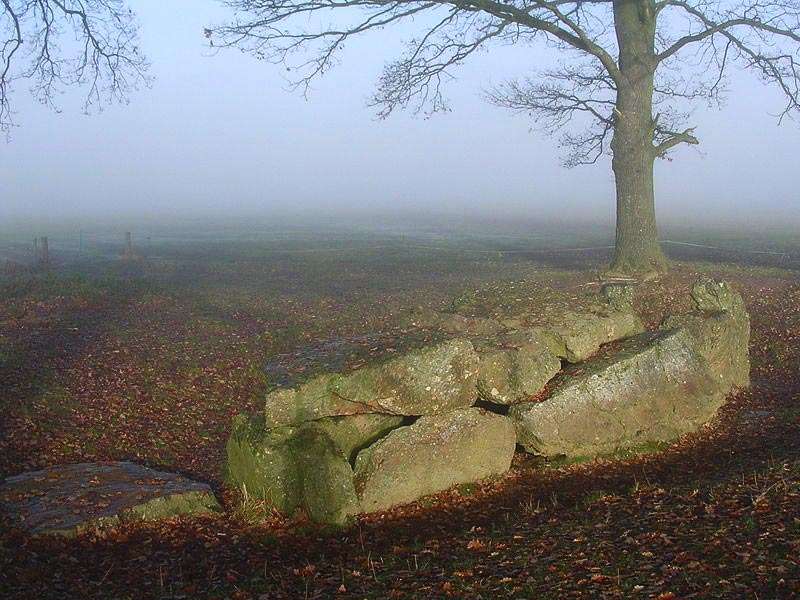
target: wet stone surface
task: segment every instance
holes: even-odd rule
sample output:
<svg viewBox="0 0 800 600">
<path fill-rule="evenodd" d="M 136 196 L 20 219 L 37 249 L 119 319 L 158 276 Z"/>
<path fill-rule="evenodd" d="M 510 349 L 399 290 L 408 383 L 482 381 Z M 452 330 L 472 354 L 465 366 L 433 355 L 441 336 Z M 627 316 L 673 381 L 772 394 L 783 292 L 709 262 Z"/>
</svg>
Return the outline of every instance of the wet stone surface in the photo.
<svg viewBox="0 0 800 600">
<path fill-rule="evenodd" d="M 7 478 L 0 486 L 0 509 L 13 525 L 34 534 L 75 535 L 98 526 L 109 525 L 128 519 L 152 520 L 183 514 L 202 513 L 216 510 L 220 507 L 209 486 L 176 474 L 158 471 L 130 462 L 108 462 L 104 463 L 84 463 L 52 467 Z"/>
<path fill-rule="evenodd" d="M 290 387 L 302 382 L 317 374 L 325 372 L 341 372 L 362 366 L 367 361 L 371 362 L 393 357 L 397 354 L 433 343 L 440 340 L 442 336 L 431 332 L 414 330 L 347 337 L 333 337 L 315 344 L 302 347 L 294 351 L 275 355 L 264 365 L 264 371 L 267 375 L 270 387 Z"/>
</svg>

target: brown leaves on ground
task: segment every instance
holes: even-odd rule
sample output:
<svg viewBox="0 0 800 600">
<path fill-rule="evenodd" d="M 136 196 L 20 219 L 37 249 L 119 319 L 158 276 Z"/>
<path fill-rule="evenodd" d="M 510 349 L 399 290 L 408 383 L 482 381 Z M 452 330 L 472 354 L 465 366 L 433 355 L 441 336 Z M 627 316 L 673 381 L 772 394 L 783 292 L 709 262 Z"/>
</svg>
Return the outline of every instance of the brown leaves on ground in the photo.
<svg viewBox="0 0 800 600">
<path fill-rule="evenodd" d="M 351 529 L 330 532 L 297 520 L 272 519 L 254 527 L 231 513 L 123 526 L 68 540 L 53 538 L 30 539 L 10 529 L 0 534 L 0 593 L 8 598 L 425 598 L 429 597 L 516 598 L 791 598 L 800 592 L 800 288 L 793 274 L 722 266 L 718 275 L 732 279 L 745 296 L 752 315 L 753 388 L 734 396 L 711 425 L 656 455 L 561 466 L 519 454 L 506 478 L 455 490 L 383 513 L 365 516 Z M 334 290 L 301 289 L 270 296 L 235 288 L 193 293 L 167 288 L 69 289 L 60 294 L 23 291 L 0 302 L 2 413 L 0 420 L 0 475 L 40 466 L 84 460 L 129 458 L 209 480 L 228 498 L 218 476 L 231 415 L 256 409 L 267 385 L 261 367 L 267 358 L 340 333 L 356 335 L 394 328 L 392 309 L 404 297 L 435 304 L 441 281 L 426 281 L 404 291 L 371 289 L 348 297 L 353 305 L 344 307 Z M 593 286 L 591 273 L 530 271 L 513 264 L 483 288 L 473 272 L 470 310 L 480 315 L 528 302 L 532 308 L 553 288 L 579 294 Z M 636 301 L 651 326 L 684 300 L 697 271 L 685 264 L 645 289 Z M 352 281 L 365 281 L 355 267 Z"/>
</svg>

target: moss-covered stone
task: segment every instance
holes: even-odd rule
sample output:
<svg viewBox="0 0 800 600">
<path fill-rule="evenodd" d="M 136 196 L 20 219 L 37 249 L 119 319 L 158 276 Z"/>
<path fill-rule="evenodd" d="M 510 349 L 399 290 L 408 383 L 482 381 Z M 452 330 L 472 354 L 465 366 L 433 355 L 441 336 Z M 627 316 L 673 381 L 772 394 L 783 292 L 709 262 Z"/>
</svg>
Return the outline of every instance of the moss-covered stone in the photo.
<svg viewBox="0 0 800 600">
<path fill-rule="evenodd" d="M 190 491 L 185 493 L 178 493 L 154 498 L 146 502 L 134 506 L 121 513 L 120 518 L 124 520 L 158 520 L 184 514 L 196 514 L 220 510 L 220 506 L 215 497 L 208 491 Z"/>
<path fill-rule="evenodd" d="M 478 358 L 470 342 L 463 340 L 452 340 L 433 346 L 413 351 L 384 363 L 363 368 L 346 375 L 334 374 L 322 375 L 295 389 L 278 390 L 268 395 L 265 405 L 265 416 L 269 426 L 292 425 L 327 417 L 371 413 L 382 413 L 398 415 L 412 415 L 435 414 L 474 404 Z"/>
<path fill-rule="evenodd" d="M 713 375 L 722 386 L 748 387 L 749 383 L 750 362 L 749 355 L 750 321 L 742 298 L 726 282 L 717 282 L 703 278 L 694 285 L 691 294 L 696 307 L 693 313 L 668 317 L 662 325 L 662 329 L 684 328 L 691 334 L 696 349 L 709 364 Z"/>
<path fill-rule="evenodd" d="M 465 316 L 457 313 L 440 312 L 424 309 L 413 312 L 401 321 L 404 325 L 436 330 L 447 334 L 470 337 L 487 337 L 497 335 L 505 329 L 504 325 L 496 320 L 484 317 Z"/>
<path fill-rule="evenodd" d="M 529 452 L 549 456 L 595 456 L 650 442 L 668 441 L 696 428 L 711 418 L 724 400 L 726 392 L 710 374 L 708 364 L 695 350 L 691 335 L 683 329 L 659 333 L 645 333 L 625 341 L 614 355 L 584 362 L 578 371 L 566 378 L 544 402 L 513 405 L 508 415 L 515 424 L 519 443 Z"/>
<path fill-rule="evenodd" d="M 404 417 L 400 416 L 383 414 L 361 414 L 341 417 L 333 417 L 321 419 L 314 422 L 318 427 L 325 431 L 343 454 L 351 461 L 355 461 L 355 455 L 361 450 L 379 439 L 394 429 L 402 425 Z"/>
<path fill-rule="evenodd" d="M 727 282 L 721 281 L 716 281 L 707 277 L 702 277 L 692 286 L 691 295 L 697 309 L 706 313 L 713 313 L 724 312 L 737 313 L 746 312 L 744 302 L 742 298 Z"/>
<path fill-rule="evenodd" d="M 476 408 L 454 410 L 446 414 L 422 416 L 412 425 L 397 429 L 358 454 L 355 471 L 355 486 L 363 511 L 370 512 L 413 501 L 419 498 L 459 484 L 472 482 L 508 471 L 514 451 L 516 439 L 512 423 L 505 417 Z"/>
<path fill-rule="evenodd" d="M 267 428 L 263 417 L 248 417 L 241 415 L 234 419 L 233 428 L 226 445 L 225 479 L 230 484 L 250 496 L 263 500 L 281 512 L 289 514 L 295 511 L 301 503 L 302 475 L 292 449 L 291 438 L 297 434 L 297 428 L 290 427 Z"/>
<path fill-rule="evenodd" d="M 352 468 L 338 447 L 322 429 L 312 425 L 301 429 L 292 440 L 293 451 L 301 471 L 302 494 L 302 505 L 313 522 L 340 525 L 345 524 L 351 517 L 359 512 L 359 504 L 354 488 Z"/>
<path fill-rule="evenodd" d="M 554 354 L 572 363 L 581 362 L 597 352 L 602 344 L 626 338 L 644 331 L 644 326 L 640 318 L 630 310 L 616 310 L 610 307 L 584 312 L 566 312 L 551 323 L 539 329 L 540 334 Z"/>
<path fill-rule="evenodd" d="M 280 388 L 268 394 L 265 403 L 264 415 L 270 427 L 294 425 L 331 416 L 352 415 L 376 412 L 374 407 L 339 396 L 336 392 L 339 381 L 345 377 L 337 373 L 328 373 L 317 376 L 295 388 Z"/>
<path fill-rule="evenodd" d="M 478 382 L 477 387 L 480 398 L 489 402 L 507 405 L 522 401 L 540 392 L 561 368 L 561 362 L 535 330 L 528 329 L 515 332 L 498 340 L 496 344 L 479 351 Z"/>
<path fill-rule="evenodd" d="M 347 458 L 327 431 L 335 429 L 312 422 L 295 427 L 290 426 L 266 428 L 263 417 L 247 418 L 241 417 L 236 420 L 227 445 L 226 479 L 233 486 L 245 490 L 248 496 L 262 500 L 284 514 L 291 514 L 302 507 L 314 521 L 342 525 L 358 508 L 353 484 L 353 472 Z M 341 443 L 352 443 L 354 436 L 340 436 Z"/>
<path fill-rule="evenodd" d="M 453 313 L 442 313 L 438 322 L 436 328 L 446 333 L 465 336 L 473 336 L 484 337 L 496 335 L 502 332 L 504 328 L 499 322 L 493 319 L 482 317 L 469 317 Z"/>
<path fill-rule="evenodd" d="M 620 311 L 624 311 L 631 312 L 635 293 L 635 285 L 628 283 L 615 282 L 604 284 L 600 290 L 606 302 L 614 309 Z"/>
</svg>

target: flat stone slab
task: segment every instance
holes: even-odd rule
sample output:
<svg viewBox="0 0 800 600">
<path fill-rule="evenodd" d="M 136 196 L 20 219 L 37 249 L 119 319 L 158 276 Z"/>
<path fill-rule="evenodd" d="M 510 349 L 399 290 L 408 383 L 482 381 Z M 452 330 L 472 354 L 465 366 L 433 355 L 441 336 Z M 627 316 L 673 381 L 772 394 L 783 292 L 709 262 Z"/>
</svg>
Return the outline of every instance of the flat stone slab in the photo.
<svg viewBox="0 0 800 600">
<path fill-rule="evenodd" d="M 346 374 L 330 373 L 320 375 L 295 388 L 277 389 L 267 395 L 264 412 L 268 427 L 299 425 L 308 421 L 351 415 L 377 413 L 414 416 L 443 413 L 473 405 L 475 400 L 478 365 L 478 357 L 468 340 L 454 339 L 436 345 L 411 351 L 386 362 L 365 367 Z"/>
<path fill-rule="evenodd" d="M 293 351 L 272 356 L 263 367 L 270 386 L 285 387 L 294 387 L 314 376 L 324 373 L 349 371 L 352 365 L 369 361 L 374 362 L 382 360 L 439 342 L 441 336 L 436 335 L 427 330 L 423 332 L 403 330 L 346 337 L 332 337 L 310 345 L 303 346 Z"/>
<path fill-rule="evenodd" d="M 33 534 L 75 535 L 92 528 L 114 524 L 124 520 L 154 520 L 181 514 L 194 514 L 214 511 L 220 508 L 211 488 L 207 485 L 176 474 L 154 470 L 131 462 L 109 462 L 105 463 L 83 463 L 61 466 L 30 472 L 7 478 L 0 487 L 0 510 L 10 517 L 12 524 Z"/>
</svg>

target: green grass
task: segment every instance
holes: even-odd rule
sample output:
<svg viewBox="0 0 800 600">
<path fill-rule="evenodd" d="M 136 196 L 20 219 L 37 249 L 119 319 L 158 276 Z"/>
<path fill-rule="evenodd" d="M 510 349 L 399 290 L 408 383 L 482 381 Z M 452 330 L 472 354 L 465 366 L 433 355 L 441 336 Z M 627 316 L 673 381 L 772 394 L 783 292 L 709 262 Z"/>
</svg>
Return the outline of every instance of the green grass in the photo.
<svg viewBox="0 0 800 600">
<path fill-rule="evenodd" d="M 669 447 L 669 443 L 656 441 L 652 441 L 621 449 L 608 453 L 603 453 L 592 456 L 563 456 L 550 458 L 545 463 L 548 468 L 560 468 L 568 466 L 584 464 L 599 461 L 623 461 L 632 459 L 641 456 L 657 454 Z"/>
<path fill-rule="evenodd" d="M 599 500 L 609 495 L 606 491 L 599 489 L 590 492 L 583 496 L 581 500 L 581 504 L 586 507 L 590 506 Z"/>
<path fill-rule="evenodd" d="M 463 484 L 459 484 L 456 489 L 460 495 L 466 497 L 474 495 L 478 489 L 478 485 L 473 483 L 465 483 Z"/>
</svg>

